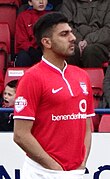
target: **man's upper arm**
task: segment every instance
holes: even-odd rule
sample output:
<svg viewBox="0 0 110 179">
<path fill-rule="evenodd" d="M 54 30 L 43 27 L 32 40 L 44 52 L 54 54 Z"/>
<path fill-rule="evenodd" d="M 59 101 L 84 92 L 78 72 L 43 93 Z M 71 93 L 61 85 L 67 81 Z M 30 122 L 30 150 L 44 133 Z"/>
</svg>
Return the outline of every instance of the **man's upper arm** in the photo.
<svg viewBox="0 0 110 179">
<path fill-rule="evenodd" d="M 23 136 L 28 134 L 31 133 L 32 127 L 33 125 L 33 121 L 31 120 L 26 120 L 18 119 L 14 119 L 14 138 L 20 138 L 25 137 Z"/>
</svg>

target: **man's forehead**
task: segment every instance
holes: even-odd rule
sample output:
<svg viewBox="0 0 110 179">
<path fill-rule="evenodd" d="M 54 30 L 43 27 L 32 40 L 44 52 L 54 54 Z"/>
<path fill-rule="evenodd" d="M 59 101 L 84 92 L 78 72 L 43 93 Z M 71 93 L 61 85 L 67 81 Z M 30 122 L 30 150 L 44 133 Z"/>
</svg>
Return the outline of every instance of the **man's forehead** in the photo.
<svg viewBox="0 0 110 179">
<path fill-rule="evenodd" d="M 6 86 L 4 91 L 7 92 L 14 92 L 15 90 L 15 88 L 12 88 L 7 85 L 8 86 Z"/>
<path fill-rule="evenodd" d="M 71 31 L 72 29 L 69 25 L 68 23 L 61 23 L 57 24 L 54 28 L 56 29 L 54 30 L 60 32 L 67 31 Z"/>
</svg>

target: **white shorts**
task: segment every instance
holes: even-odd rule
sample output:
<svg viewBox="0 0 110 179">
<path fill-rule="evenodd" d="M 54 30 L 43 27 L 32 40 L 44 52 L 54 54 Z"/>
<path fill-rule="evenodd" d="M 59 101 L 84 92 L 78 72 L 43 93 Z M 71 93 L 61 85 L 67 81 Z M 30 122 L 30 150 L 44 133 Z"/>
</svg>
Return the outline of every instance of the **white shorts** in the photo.
<svg viewBox="0 0 110 179">
<path fill-rule="evenodd" d="M 28 157 L 27 158 L 27 155 L 24 163 L 23 168 L 21 172 L 21 177 L 19 178 L 24 179 L 83 179 L 83 178 L 85 171 L 86 170 L 78 170 L 64 171 L 52 170 L 46 169 L 39 164 L 35 162 Z"/>
</svg>

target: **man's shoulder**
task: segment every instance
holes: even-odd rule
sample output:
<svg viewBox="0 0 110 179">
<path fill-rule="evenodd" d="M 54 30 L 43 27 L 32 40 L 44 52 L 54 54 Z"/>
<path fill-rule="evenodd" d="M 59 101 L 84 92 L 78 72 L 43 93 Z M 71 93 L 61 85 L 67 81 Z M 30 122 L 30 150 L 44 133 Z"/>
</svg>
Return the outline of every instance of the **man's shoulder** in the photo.
<svg viewBox="0 0 110 179">
<path fill-rule="evenodd" d="M 85 68 L 81 68 L 77 66 L 72 65 L 68 65 L 68 68 L 74 72 L 82 73 L 87 74 L 86 70 L 83 69 Z"/>
<path fill-rule="evenodd" d="M 25 74 L 30 74 L 28 75 L 34 74 L 35 75 L 41 73 L 42 69 L 42 65 L 40 61 L 39 63 L 36 64 L 31 67 L 28 67 L 30 68 L 26 70 Z"/>
<path fill-rule="evenodd" d="M 33 66 L 28 68 L 25 72 L 25 73 L 21 78 L 19 82 L 20 85 L 24 85 L 24 86 L 28 84 L 35 84 L 37 79 L 37 83 L 39 81 L 41 81 L 43 75 L 42 68 L 39 67 L 39 64 L 37 64 Z"/>
<path fill-rule="evenodd" d="M 76 67 L 78 66 L 69 65 L 68 67 L 70 68 L 68 68 L 70 75 L 74 75 L 72 76 L 76 78 L 76 79 L 83 80 L 88 80 L 89 78 L 89 76 L 87 72 L 84 68 Z"/>
</svg>

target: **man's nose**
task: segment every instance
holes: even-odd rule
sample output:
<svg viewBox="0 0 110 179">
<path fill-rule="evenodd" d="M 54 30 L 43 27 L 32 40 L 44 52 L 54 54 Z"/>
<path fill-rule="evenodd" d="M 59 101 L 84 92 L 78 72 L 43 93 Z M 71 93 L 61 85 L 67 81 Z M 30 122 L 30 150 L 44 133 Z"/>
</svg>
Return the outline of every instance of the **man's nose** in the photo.
<svg viewBox="0 0 110 179">
<path fill-rule="evenodd" d="M 39 3 L 43 3 L 43 0 L 39 0 Z"/>
<path fill-rule="evenodd" d="M 72 32 L 71 35 L 71 40 L 76 41 L 76 37 Z"/>
</svg>

